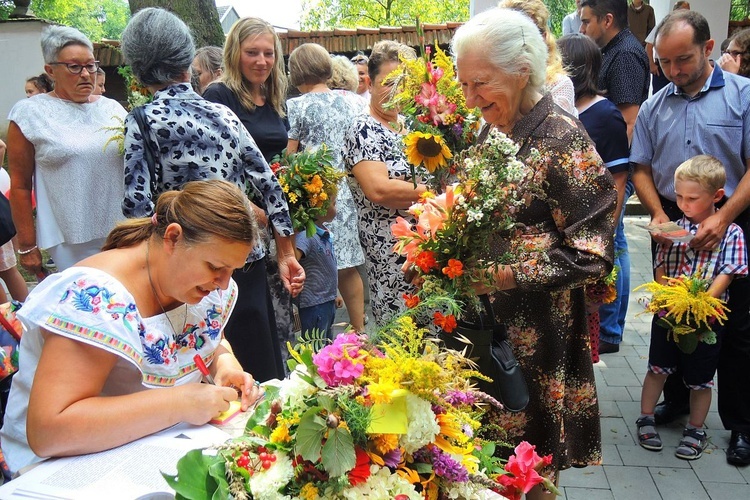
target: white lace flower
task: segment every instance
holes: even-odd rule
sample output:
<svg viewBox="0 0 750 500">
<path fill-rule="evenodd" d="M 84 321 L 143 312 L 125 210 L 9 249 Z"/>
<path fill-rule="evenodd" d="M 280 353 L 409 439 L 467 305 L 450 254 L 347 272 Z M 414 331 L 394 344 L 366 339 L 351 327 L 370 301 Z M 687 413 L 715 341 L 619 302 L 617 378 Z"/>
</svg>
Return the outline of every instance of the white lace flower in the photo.
<svg viewBox="0 0 750 500">
<path fill-rule="evenodd" d="M 281 386 L 279 396 L 282 402 L 283 407 L 292 411 L 306 409 L 307 407 L 304 402 L 305 399 L 316 392 L 316 388 L 302 378 L 302 375 L 308 376 L 307 367 L 303 364 L 299 364 L 290 375 L 289 379 L 284 382 Z"/>
<path fill-rule="evenodd" d="M 404 495 L 408 498 L 414 500 L 422 500 L 423 496 L 415 491 L 414 486 L 397 474 L 392 473 L 387 468 L 383 468 L 376 465 L 371 465 L 371 474 L 367 481 L 364 483 L 348 488 L 335 497 L 324 492 L 321 498 L 334 498 L 350 500 L 368 499 L 377 500 L 393 499 L 398 495 Z"/>
<path fill-rule="evenodd" d="M 408 423 L 407 433 L 401 436 L 399 442 L 404 448 L 407 453 L 413 453 L 419 449 L 432 442 L 439 432 L 440 428 L 438 424 L 430 403 L 408 392 L 407 397 L 407 411 Z"/>
</svg>

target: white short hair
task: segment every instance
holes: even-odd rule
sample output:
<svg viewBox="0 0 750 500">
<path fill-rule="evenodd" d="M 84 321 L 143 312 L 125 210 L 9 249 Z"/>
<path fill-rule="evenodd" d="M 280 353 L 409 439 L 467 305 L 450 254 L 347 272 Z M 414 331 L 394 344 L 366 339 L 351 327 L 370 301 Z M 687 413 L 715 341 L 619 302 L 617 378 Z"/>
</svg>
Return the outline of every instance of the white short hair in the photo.
<svg viewBox="0 0 750 500">
<path fill-rule="evenodd" d="M 94 48 L 92 43 L 85 35 L 75 28 L 69 27 L 52 25 L 54 26 L 48 26 L 43 30 L 41 38 L 41 47 L 45 64 L 56 63 L 60 51 L 64 48 L 70 45 L 80 45 L 86 47 L 93 53 Z"/>
<path fill-rule="evenodd" d="M 519 11 L 503 8 L 494 8 L 479 14 L 457 29 L 451 43 L 451 50 L 455 58 L 460 58 L 471 50 L 485 55 L 488 64 L 508 75 L 528 75 L 529 83 L 525 92 L 534 91 L 541 92 L 545 83 L 548 52 L 546 44 L 537 27 L 529 17 Z"/>
</svg>

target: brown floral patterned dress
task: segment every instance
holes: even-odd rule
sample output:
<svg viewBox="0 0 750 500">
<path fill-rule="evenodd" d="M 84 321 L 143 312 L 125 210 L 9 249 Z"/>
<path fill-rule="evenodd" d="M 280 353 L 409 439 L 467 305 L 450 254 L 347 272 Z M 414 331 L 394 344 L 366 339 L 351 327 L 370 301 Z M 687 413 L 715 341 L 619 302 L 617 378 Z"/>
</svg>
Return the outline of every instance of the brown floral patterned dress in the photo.
<svg viewBox="0 0 750 500">
<path fill-rule="evenodd" d="M 491 422 L 503 428 L 506 440 L 513 444 L 526 440 L 537 446 L 540 455 L 553 454 L 553 468 L 559 470 L 574 466 L 601 464 L 601 437 L 598 406 L 590 346 L 583 286 L 608 273 L 613 265 L 613 242 L 616 193 L 612 179 L 580 123 L 562 112 L 547 94 L 514 127 L 509 137 L 520 145 L 519 158 L 526 160 L 535 148 L 540 154 L 532 166 L 535 185 L 543 187 L 543 195 L 535 198 L 518 212 L 516 219 L 520 225 L 502 243 L 518 261 L 511 265 L 518 288 L 491 296 L 496 320 L 507 325 L 509 338 L 529 386 L 530 402 L 525 411 L 515 414 L 502 411 L 491 413 Z"/>
</svg>

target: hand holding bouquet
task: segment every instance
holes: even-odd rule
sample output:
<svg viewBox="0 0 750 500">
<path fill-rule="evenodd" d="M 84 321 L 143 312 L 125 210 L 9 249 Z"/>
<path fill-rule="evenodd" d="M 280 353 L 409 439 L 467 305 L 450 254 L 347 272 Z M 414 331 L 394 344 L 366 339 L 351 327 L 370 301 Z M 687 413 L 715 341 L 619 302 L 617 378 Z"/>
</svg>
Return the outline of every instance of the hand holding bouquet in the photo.
<svg viewBox="0 0 750 500">
<path fill-rule="evenodd" d="M 707 292 L 710 282 L 700 276 L 700 271 L 692 276 L 681 276 L 677 278 L 669 278 L 666 285 L 655 281 L 638 286 L 635 290 L 645 289 L 652 293 L 652 297 L 647 307 L 647 311 L 657 315 L 657 323 L 669 330 L 673 339 L 682 351 L 689 354 L 695 350 L 699 341 L 711 344 L 716 343 L 716 336 L 712 326 L 717 323 L 722 324 L 726 319 L 728 310 L 724 301 L 712 296 Z"/>
<path fill-rule="evenodd" d="M 287 196 L 291 217 L 296 231 L 306 231 L 306 236 L 311 237 L 315 232 L 315 219 L 326 214 L 337 192 L 337 186 L 340 179 L 344 177 L 344 173 L 332 166 L 333 160 L 331 151 L 324 145 L 314 150 L 307 150 L 297 153 L 284 153 L 274 158 L 271 168 L 277 177 L 282 189 Z"/>
</svg>

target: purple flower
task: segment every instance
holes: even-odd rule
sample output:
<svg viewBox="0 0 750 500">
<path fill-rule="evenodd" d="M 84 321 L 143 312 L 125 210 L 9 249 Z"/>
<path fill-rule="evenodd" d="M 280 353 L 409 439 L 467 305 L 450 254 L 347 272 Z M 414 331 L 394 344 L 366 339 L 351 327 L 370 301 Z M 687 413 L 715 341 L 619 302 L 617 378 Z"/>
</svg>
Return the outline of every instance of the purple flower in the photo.
<svg viewBox="0 0 750 500">
<path fill-rule="evenodd" d="M 382 457 L 385 465 L 390 468 L 394 468 L 398 466 L 401 460 L 402 456 L 401 450 L 399 447 L 388 452 Z"/>
<path fill-rule="evenodd" d="M 461 405 L 467 405 L 474 404 L 477 400 L 476 395 L 470 392 L 460 391 L 449 391 L 444 397 L 446 401 L 450 404 L 454 406 Z"/>
<path fill-rule="evenodd" d="M 432 452 L 433 458 L 432 463 L 435 474 L 451 482 L 463 483 L 468 481 L 468 472 L 465 467 L 456 461 L 447 454 L 436 448 L 432 448 Z"/>
</svg>

